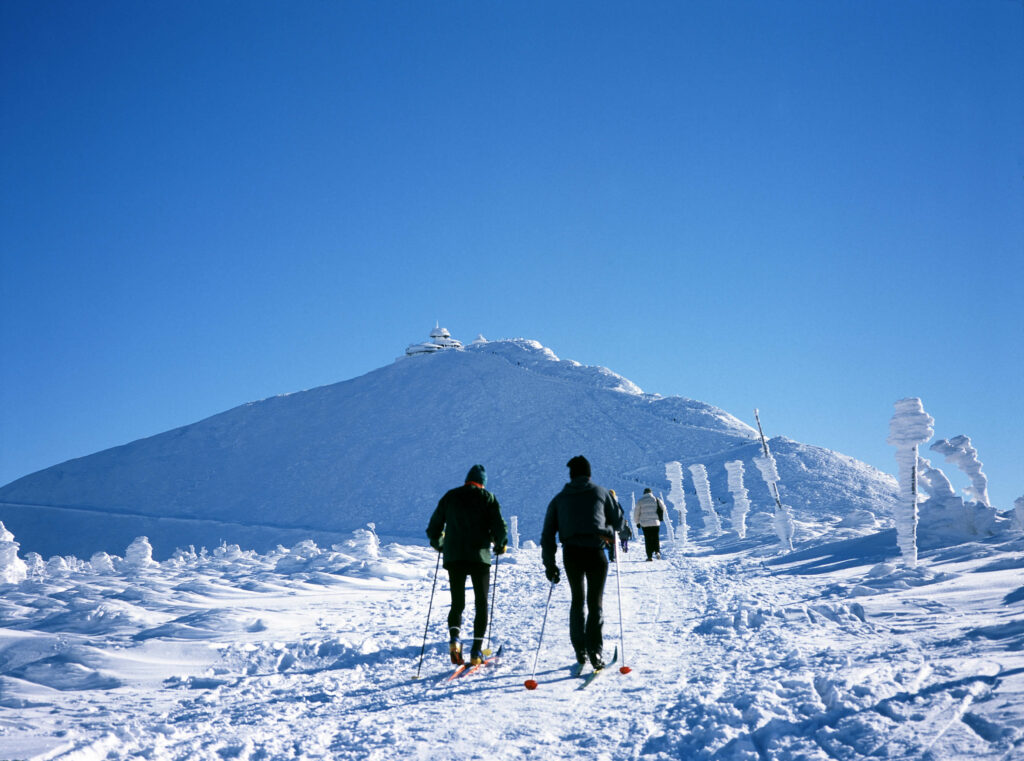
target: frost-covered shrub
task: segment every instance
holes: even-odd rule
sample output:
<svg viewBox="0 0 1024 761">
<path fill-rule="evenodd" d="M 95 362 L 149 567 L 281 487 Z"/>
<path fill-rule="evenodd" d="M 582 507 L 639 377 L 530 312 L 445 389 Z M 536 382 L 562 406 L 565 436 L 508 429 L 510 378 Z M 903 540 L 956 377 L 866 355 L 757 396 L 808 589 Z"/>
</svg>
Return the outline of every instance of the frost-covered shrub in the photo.
<svg viewBox="0 0 1024 761">
<path fill-rule="evenodd" d="M 14 541 L 14 535 L 5 528 L 4 524 L 0 521 L 0 583 L 16 584 L 27 578 L 28 572 L 26 564 L 18 555 L 19 544 Z"/>
<path fill-rule="evenodd" d="M 46 563 L 46 574 L 55 576 L 66 575 L 70 570 L 69 566 L 65 558 L 58 555 L 50 558 Z"/>
<path fill-rule="evenodd" d="M 26 565 L 28 574 L 28 578 L 35 579 L 41 578 L 46 573 L 46 563 L 40 554 L 35 552 L 30 552 L 25 555 L 24 561 Z"/>
<path fill-rule="evenodd" d="M 93 570 L 97 573 L 113 573 L 115 569 L 113 561 L 110 555 L 103 550 L 92 555 L 90 562 Z"/>
<path fill-rule="evenodd" d="M 135 539 L 127 548 L 125 552 L 124 565 L 127 569 L 138 570 L 148 568 L 154 566 L 155 562 L 152 557 L 152 547 L 147 537 L 141 536 Z"/>
</svg>

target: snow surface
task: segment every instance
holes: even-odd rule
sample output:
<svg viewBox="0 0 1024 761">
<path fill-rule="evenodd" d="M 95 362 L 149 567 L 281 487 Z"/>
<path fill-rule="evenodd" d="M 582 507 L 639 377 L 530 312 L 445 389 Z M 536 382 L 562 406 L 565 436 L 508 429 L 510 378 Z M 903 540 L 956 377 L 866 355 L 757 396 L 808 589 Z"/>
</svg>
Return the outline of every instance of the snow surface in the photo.
<svg viewBox="0 0 1024 761">
<path fill-rule="evenodd" d="M 234 543 L 264 552 L 280 544 L 290 546 L 309 537 L 328 546 L 372 520 L 385 538 L 423 543 L 425 523 L 441 494 L 461 482 L 470 464 L 484 462 L 505 514 L 518 516 L 523 537 L 538 537 L 547 503 L 566 481 L 566 460 L 583 452 L 591 462 L 596 480 L 625 499 L 649 486 L 657 493 L 669 489 L 664 463 L 705 464 L 713 495 L 727 495 L 726 461 L 750 462 L 759 450 L 756 431 L 727 412 L 699 401 L 643 393 L 635 384 L 609 370 L 562 359 L 536 341 L 517 339 L 475 343 L 461 349 L 405 358 L 360 377 L 337 384 L 251 403 L 178 429 L 48 468 L 0 488 L 0 517 L 18 537 L 23 552 L 90 557 L 97 552 L 118 553 L 138 535 L 148 536 L 156 559 L 166 559 L 178 547 Z M 838 453 L 778 437 L 770 441 L 783 479 L 779 487 L 800 522 L 839 520 L 855 511 L 868 510 L 885 524 L 898 496 L 894 478 Z M 753 490 L 750 521 L 775 508 L 770 492 Z M 687 516 L 691 534 L 705 527 L 696 497 Z"/>
<path fill-rule="evenodd" d="M 500 559 L 491 646 L 505 645 L 501 664 L 449 683 L 443 619 L 448 605 L 447 579 L 442 571 L 432 615 L 422 679 L 414 681 L 437 554 L 424 547 L 381 543 L 366 529 L 327 549 L 307 541 L 261 554 L 224 544 L 211 552 L 182 550 L 166 561 L 140 565 L 109 555 L 110 567 L 67 557 L 60 571 L 37 565 L 21 583 L 0 586 L 0 759 L 148 759 L 159 761 L 194 759 L 674 759 L 924 759 L 1002 761 L 1024 755 L 1024 538 L 1006 530 L 984 542 L 949 534 L 943 547 L 922 551 L 918 569 L 900 567 L 893 529 L 863 530 L 807 524 L 795 552 L 781 555 L 769 534 L 739 542 L 733 534 L 691 545 L 685 554 L 666 544 L 664 561 L 640 562 L 642 552 L 625 553 L 620 563 L 624 641 L 619 642 L 615 583 L 606 588 L 606 648 L 619 644 L 631 674 L 608 673 L 583 692 L 569 674 L 568 589 L 555 586 L 535 692 L 522 687 L 531 670 L 548 588 L 535 544 Z"/>
</svg>

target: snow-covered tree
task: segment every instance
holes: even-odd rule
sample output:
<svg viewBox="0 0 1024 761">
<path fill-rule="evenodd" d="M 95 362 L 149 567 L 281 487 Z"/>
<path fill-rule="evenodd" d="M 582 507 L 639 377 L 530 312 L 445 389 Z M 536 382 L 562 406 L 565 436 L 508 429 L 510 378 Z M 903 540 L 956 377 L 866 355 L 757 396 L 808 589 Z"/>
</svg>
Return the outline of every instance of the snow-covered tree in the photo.
<svg viewBox="0 0 1024 761">
<path fill-rule="evenodd" d="M 746 516 L 749 511 L 750 503 L 748 496 L 748 491 L 743 484 L 744 468 L 741 459 L 724 463 L 728 474 L 728 487 L 733 496 L 732 524 L 740 538 L 745 538 L 746 532 Z"/>
<path fill-rule="evenodd" d="M 1018 530 L 1024 531 L 1024 495 L 1015 500 L 1015 525 Z"/>
<path fill-rule="evenodd" d="M 897 541 L 905 564 L 911 567 L 917 566 L 918 484 L 918 446 L 932 438 L 934 419 L 924 411 L 920 398 L 904 398 L 894 403 L 895 411 L 890 422 L 890 432 L 887 442 L 895 447 L 899 473 L 898 477 L 902 503 L 896 514 Z"/>
<path fill-rule="evenodd" d="M 767 455 L 755 456 L 753 460 L 776 502 L 776 506 L 773 521 L 776 533 L 783 548 L 791 551 L 793 547 L 793 538 L 795 534 L 795 524 L 790 506 L 782 504 L 778 486 L 780 479 L 775 458 L 765 444 Z"/>
</svg>

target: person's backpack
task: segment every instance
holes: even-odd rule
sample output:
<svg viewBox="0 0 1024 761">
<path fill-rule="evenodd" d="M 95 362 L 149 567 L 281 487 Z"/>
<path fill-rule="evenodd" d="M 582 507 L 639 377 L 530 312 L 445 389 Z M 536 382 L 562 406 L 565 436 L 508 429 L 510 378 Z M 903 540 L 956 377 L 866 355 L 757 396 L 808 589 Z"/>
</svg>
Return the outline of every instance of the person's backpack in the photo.
<svg viewBox="0 0 1024 761">
<path fill-rule="evenodd" d="M 657 516 L 659 521 L 664 522 L 665 519 L 664 514 L 664 508 L 663 504 L 660 499 L 657 499 Z"/>
</svg>

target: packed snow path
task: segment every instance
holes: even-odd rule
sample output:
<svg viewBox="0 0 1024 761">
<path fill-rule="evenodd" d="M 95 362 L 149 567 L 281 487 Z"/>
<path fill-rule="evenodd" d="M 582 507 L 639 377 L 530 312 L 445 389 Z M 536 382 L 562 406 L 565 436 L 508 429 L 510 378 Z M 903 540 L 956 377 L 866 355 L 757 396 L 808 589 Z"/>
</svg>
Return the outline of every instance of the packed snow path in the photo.
<svg viewBox="0 0 1024 761">
<path fill-rule="evenodd" d="M 610 670 L 585 691 L 568 672 L 573 659 L 567 636 L 568 588 L 563 581 L 554 591 L 535 692 L 526 690 L 548 589 L 536 548 L 501 559 L 493 634 L 506 647 L 502 665 L 450 682 L 443 631 L 449 593 L 441 570 L 423 679 L 414 680 L 436 554 L 426 549 L 392 545 L 377 564 L 350 565 L 345 573 L 315 568 L 314 560 L 245 556 L 148 570 L 131 578 L 80 574 L 22 584 L 3 596 L 0 670 L 0 758 L 130 759 L 692 759 L 1019 758 L 1022 751 L 1022 593 L 997 621 L 979 593 L 1021 571 L 1020 548 L 990 560 L 983 547 L 942 558 L 946 571 L 883 572 L 849 564 L 825 564 L 826 554 L 766 566 L 751 550 L 680 556 L 645 564 L 634 547 L 621 566 L 627 676 Z M 610 575 L 605 598 L 607 652 L 619 641 L 615 577 Z M 964 595 L 979 601 L 973 612 Z"/>
</svg>

